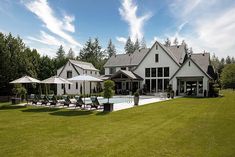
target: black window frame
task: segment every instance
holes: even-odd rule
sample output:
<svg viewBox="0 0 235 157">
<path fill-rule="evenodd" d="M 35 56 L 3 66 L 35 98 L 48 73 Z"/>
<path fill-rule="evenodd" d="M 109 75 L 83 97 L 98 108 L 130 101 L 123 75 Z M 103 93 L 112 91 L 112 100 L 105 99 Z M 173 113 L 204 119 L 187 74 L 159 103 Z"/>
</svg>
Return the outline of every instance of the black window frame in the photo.
<svg viewBox="0 0 235 157">
<path fill-rule="evenodd" d="M 169 69 L 170 70 L 169 67 L 164 67 L 164 77 L 169 77 L 170 73 L 170 72 Z M 166 72 L 167 69 L 169 70 L 167 71 Z M 167 75 L 166 76 L 166 74 L 167 74 Z"/>
<path fill-rule="evenodd" d="M 151 77 L 157 77 L 157 68 L 151 68 Z"/>
<path fill-rule="evenodd" d="M 157 77 L 163 77 L 163 68 L 162 67 L 158 67 L 157 70 Z M 160 69 L 161 69 L 162 70 L 160 70 Z M 161 71 L 161 74 L 160 72 Z M 160 74 L 160 75 L 159 76 L 159 74 Z"/>
<path fill-rule="evenodd" d="M 151 68 L 145 68 L 145 77 L 150 77 L 151 75 Z M 149 71 L 148 72 L 148 70 L 149 70 Z"/>
<path fill-rule="evenodd" d="M 155 54 L 155 62 L 158 63 L 159 61 L 159 54 Z"/>
</svg>

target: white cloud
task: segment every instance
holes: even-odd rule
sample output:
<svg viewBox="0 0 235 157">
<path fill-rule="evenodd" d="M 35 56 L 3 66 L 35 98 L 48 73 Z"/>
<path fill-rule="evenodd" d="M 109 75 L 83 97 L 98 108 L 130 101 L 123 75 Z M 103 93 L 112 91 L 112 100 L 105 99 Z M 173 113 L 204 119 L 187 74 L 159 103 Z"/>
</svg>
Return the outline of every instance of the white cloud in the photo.
<svg viewBox="0 0 235 157">
<path fill-rule="evenodd" d="M 230 55 L 234 56 L 235 46 L 234 40 L 235 32 L 235 4 L 230 0 L 231 4 L 227 5 L 223 4 L 223 1 L 215 0 L 211 0 L 210 2 L 206 1 L 196 0 L 193 1 L 189 0 L 177 0 L 171 7 L 173 15 L 174 14 L 177 23 L 181 22 L 182 24 L 177 28 L 176 32 L 170 35 L 165 35 L 172 38 L 177 37 L 182 40 L 183 38 L 188 44 L 188 45 L 193 47 L 194 52 L 201 52 L 205 50 L 215 54 L 220 57 L 225 57 L 226 55 Z M 180 31 L 186 26 L 182 21 L 187 21 L 187 27 L 188 31 L 184 32 Z M 191 6 L 189 8 L 186 6 Z"/>
<path fill-rule="evenodd" d="M 119 43 L 124 44 L 126 43 L 127 39 L 124 37 L 116 37 L 116 39 Z"/>
<path fill-rule="evenodd" d="M 29 36 L 28 39 L 31 40 L 35 41 L 48 45 L 58 46 L 61 45 L 65 45 L 65 44 L 64 42 L 59 40 L 53 36 L 52 36 L 47 33 L 43 31 L 41 31 L 41 34 L 39 38 L 37 38 Z"/>
<path fill-rule="evenodd" d="M 64 16 L 62 20 L 61 20 L 55 16 L 53 11 L 51 7 L 49 5 L 47 1 L 48 0 L 35 0 L 25 3 L 24 3 L 26 7 L 38 17 L 44 24 L 47 29 L 53 33 L 59 36 L 65 40 L 69 43 L 75 45 L 79 47 L 82 47 L 80 43 L 79 43 L 70 35 L 66 32 L 64 31 L 75 32 L 75 29 L 72 23 L 75 19 L 73 16 L 67 16 L 69 15 Z"/>
<path fill-rule="evenodd" d="M 119 8 L 120 15 L 121 15 L 123 20 L 127 22 L 129 25 L 130 36 L 133 41 L 135 41 L 138 37 L 138 39 L 142 39 L 143 37 L 143 28 L 144 24 L 151 16 L 151 14 L 149 13 L 147 13 L 141 16 L 137 16 L 138 5 L 134 4 L 133 0 L 122 0 L 122 4 L 121 8 Z"/>
</svg>

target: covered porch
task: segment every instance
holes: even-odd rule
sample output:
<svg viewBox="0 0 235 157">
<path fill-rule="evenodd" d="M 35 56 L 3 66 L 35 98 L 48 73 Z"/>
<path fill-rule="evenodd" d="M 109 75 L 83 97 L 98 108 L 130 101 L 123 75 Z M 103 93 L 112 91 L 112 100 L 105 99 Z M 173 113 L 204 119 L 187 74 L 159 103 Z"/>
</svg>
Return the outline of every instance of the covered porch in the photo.
<svg viewBox="0 0 235 157">
<path fill-rule="evenodd" d="M 199 77 L 176 77 L 177 81 L 177 91 L 176 95 L 177 94 L 180 96 L 196 96 L 203 97 L 204 95 L 204 89 L 207 88 L 203 86 L 205 86 L 205 82 L 203 82 L 203 76 Z"/>
<path fill-rule="evenodd" d="M 119 71 L 115 73 L 110 77 L 115 83 L 115 92 L 116 94 L 127 95 L 132 94 L 138 90 L 139 89 L 140 89 L 141 82 L 144 80 L 139 76 L 130 71 L 123 70 L 119 70 Z"/>
</svg>

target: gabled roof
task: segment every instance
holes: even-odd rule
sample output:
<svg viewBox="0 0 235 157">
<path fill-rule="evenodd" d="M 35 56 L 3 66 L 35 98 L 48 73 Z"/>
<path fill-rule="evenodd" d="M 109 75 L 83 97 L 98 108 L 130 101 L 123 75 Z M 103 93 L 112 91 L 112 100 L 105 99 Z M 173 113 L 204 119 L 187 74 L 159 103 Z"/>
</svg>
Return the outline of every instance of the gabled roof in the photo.
<svg viewBox="0 0 235 157">
<path fill-rule="evenodd" d="M 124 70 L 120 70 L 115 73 L 110 77 L 111 79 L 121 74 L 125 75 L 126 76 L 130 79 L 135 80 L 142 80 L 142 78 L 136 74 L 131 71 Z"/>
<path fill-rule="evenodd" d="M 193 53 L 195 54 L 191 54 L 192 61 L 193 59 L 197 64 L 203 71 L 207 73 L 208 67 L 210 64 L 210 54 L 208 53 Z"/>
<path fill-rule="evenodd" d="M 184 66 L 187 62 L 189 60 L 193 62 L 196 66 L 197 67 L 198 67 L 200 71 L 201 71 L 210 79 L 212 79 L 210 75 L 208 74 L 207 73 L 207 72 L 202 69 L 190 56 L 188 59 L 187 57 L 187 59 L 183 64 L 174 74 L 170 79 L 170 80 L 183 68 L 181 67 L 185 67 Z"/>
<path fill-rule="evenodd" d="M 174 45 L 170 46 L 164 46 L 168 49 L 169 49 L 176 58 L 178 63 L 181 64 L 183 63 L 186 53 L 187 54 L 186 50 L 185 45 Z"/>
<path fill-rule="evenodd" d="M 81 68 L 81 69 L 88 70 L 99 71 L 99 70 L 95 68 L 93 64 L 86 62 L 79 61 L 75 60 L 71 60 L 70 58 L 69 62 L 74 65 Z"/>
<path fill-rule="evenodd" d="M 149 50 L 147 47 L 146 49 L 144 49 L 136 50 L 134 53 L 130 54 L 119 54 L 111 56 L 105 64 L 104 67 L 114 67 L 131 66 L 135 66 L 139 65 L 139 64 L 142 60 Z"/>
</svg>

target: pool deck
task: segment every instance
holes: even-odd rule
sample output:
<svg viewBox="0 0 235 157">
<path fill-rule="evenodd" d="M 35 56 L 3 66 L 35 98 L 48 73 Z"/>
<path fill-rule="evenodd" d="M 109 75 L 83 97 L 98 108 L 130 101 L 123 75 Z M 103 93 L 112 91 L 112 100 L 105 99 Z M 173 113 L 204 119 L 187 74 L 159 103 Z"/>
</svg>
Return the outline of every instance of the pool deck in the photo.
<svg viewBox="0 0 235 157">
<path fill-rule="evenodd" d="M 117 111 L 126 109 L 130 108 L 135 107 L 134 103 L 134 99 L 133 96 L 114 96 L 114 98 L 117 97 L 121 97 L 126 99 L 126 101 L 124 102 L 118 103 L 114 103 L 113 110 L 113 111 Z M 168 98 L 164 98 L 153 96 L 140 96 L 139 103 L 138 107 L 139 106 L 146 105 L 152 103 L 154 103 L 163 101 L 172 100 Z M 87 105 L 87 103 L 90 103 L 90 99 L 88 98 L 87 97 L 85 101 Z M 70 105 L 71 106 L 66 108 L 68 109 L 74 109 L 74 105 Z M 24 106 L 28 104 L 23 103 L 18 105 L 23 106 Z M 56 108 L 63 108 L 63 106 L 59 105 L 60 106 L 56 106 Z M 180 96 L 176 96 L 178 97 L 174 97 L 177 98 L 182 97 Z M 89 108 L 86 108 L 86 110 L 89 110 Z M 49 106 L 43 106 L 46 107 L 51 107 Z M 32 105 L 34 106 L 38 106 L 38 105 Z M 101 109 L 98 111 L 102 111 Z M 40 106 L 42 105 L 39 105 L 39 107 Z M 102 98 L 101 96 L 100 98 Z"/>
<path fill-rule="evenodd" d="M 154 103 L 163 101 L 172 100 L 167 98 L 153 97 L 146 97 L 146 99 L 143 99 L 145 98 L 139 100 L 139 106 L 146 105 L 152 103 Z M 129 101 L 130 99 L 130 101 L 122 103 L 118 103 L 114 104 L 114 111 L 117 111 L 130 108 L 135 107 L 134 104 L 134 102 L 133 97 L 130 97 Z"/>
</svg>

